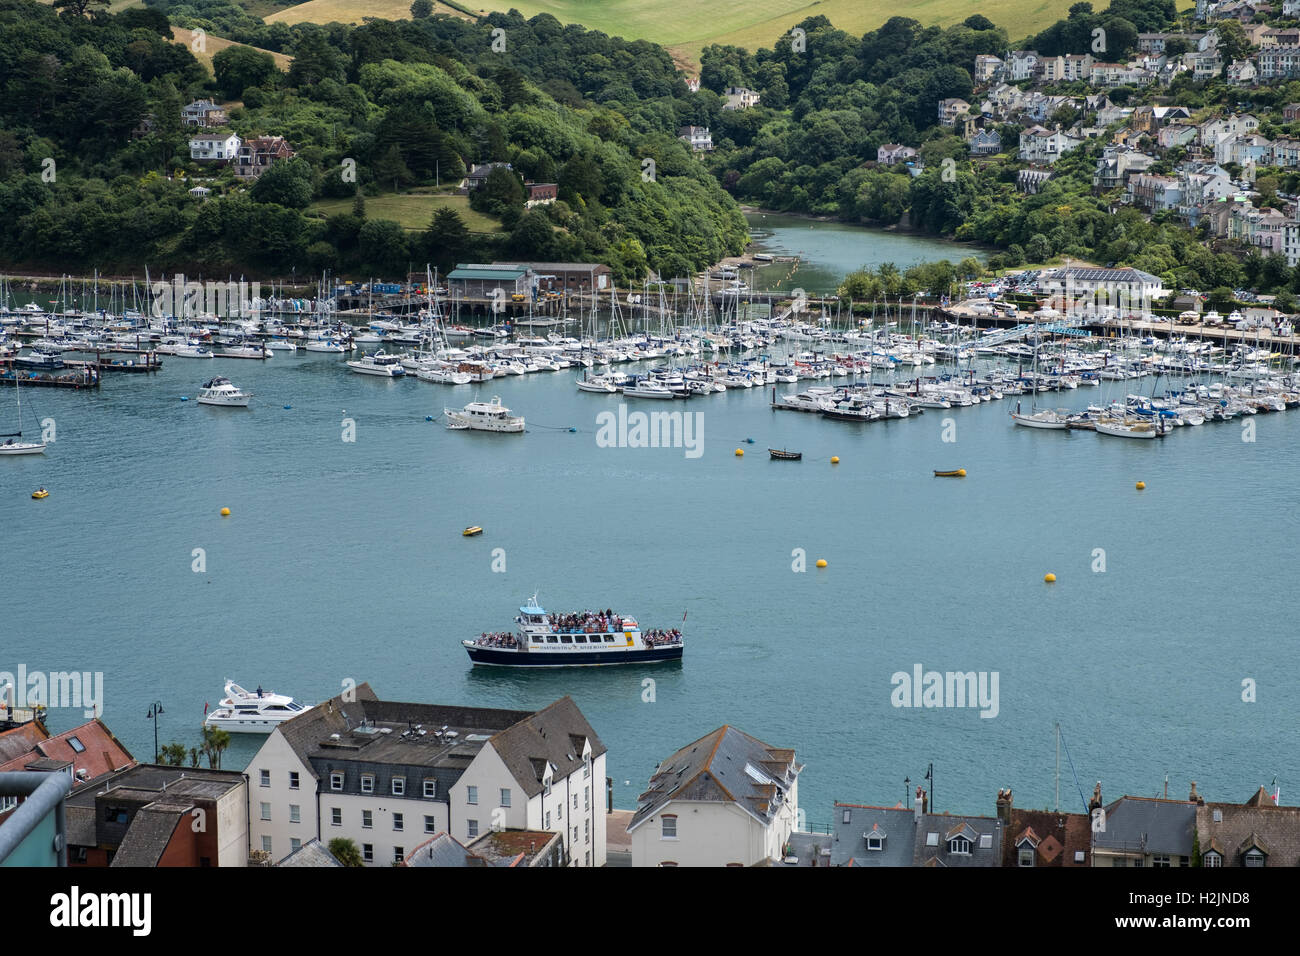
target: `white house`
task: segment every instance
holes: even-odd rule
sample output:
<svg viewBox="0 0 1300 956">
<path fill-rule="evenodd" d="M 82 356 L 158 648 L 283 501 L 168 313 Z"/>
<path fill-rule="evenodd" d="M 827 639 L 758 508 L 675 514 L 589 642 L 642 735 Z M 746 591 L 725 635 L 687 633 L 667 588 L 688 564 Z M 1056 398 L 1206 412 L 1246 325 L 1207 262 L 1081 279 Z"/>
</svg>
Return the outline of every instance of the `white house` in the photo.
<svg viewBox="0 0 1300 956">
<path fill-rule="evenodd" d="M 1004 78 L 1011 82 L 1028 79 L 1034 76 L 1039 67 L 1039 54 L 1035 51 L 1012 51 L 1007 54 L 1005 62 Z"/>
<path fill-rule="evenodd" d="M 885 144 L 877 148 L 877 164 L 890 166 L 905 162 L 917 156 L 917 150 L 908 146 L 897 144 Z"/>
<path fill-rule="evenodd" d="M 742 87 L 726 88 L 724 94 L 725 102 L 721 108 L 725 110 L 743 110 L 759 104 L 760 94 L 747 88 Z"/>
<path fill-rule="evenodd" d="M 1083 139 L 1073 136 L 1058 129 L 1053 131 L 1040 126 L 1034 126 L 1022 131 L 1020 135 L 1020 145 L 1019 158 L 1028 162 L 1050 164 L 1055 163 L 1060 156 L 1082 144 Z"/>
<path fill-rule="evenodd" d="M 693 151 L 711 151 L 714 147 L 709 127 L 686 126 L 679 129 L 678 139 L 687 143 Z"/>
<path fill-rule="evenodd" d="M 381 701 L 365 683 L 278 726 L 248 765 L 251 846 L 276 862 L 316 838 L 326 845 L 334 838 L 351 838 L 369 866 L 404 862 L 407 851 L 443 831 L 466 844 L 491 829 L 543 829 L 561 834 L 566 865 L 603 865 L 605 858 L 605 747 L 568 696 L 537 712 L 503 710 Z"/>
<path fill-rule="evenodd" d="M 749 866 L 779 861 L 798 819 L 797 777 L 802 769 L 792 749 L 774 748 L 726 724 L 680 750 L 660 764 L 628 825 L 633 866 Z"/>
<path fill-rule="evenodd" d="M 222 133 L 205 133 L 193 135 L 190 139 L 191 159 L 198 161 L 233 161 L 237 159 L 241 143 L 240 137 L 234 133 L 224 132 Z"/>
</svg>

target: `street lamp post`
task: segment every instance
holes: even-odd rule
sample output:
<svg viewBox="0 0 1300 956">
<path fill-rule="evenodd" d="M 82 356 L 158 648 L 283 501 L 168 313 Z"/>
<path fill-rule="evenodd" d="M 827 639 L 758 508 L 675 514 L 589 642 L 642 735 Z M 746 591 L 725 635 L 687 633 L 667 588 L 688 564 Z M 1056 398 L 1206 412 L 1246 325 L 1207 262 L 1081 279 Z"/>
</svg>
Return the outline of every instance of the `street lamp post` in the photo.
<svg viewBox="0 0 1300 956">
<path fill-rule="evenodd" d="M 160 702 L 156 701 L 152 704 L 146 717 L 153 721 L 155 749 L 155 764 L 159 763 L 158 730 L 158 717 L 165 712 Z"/>
</svg>

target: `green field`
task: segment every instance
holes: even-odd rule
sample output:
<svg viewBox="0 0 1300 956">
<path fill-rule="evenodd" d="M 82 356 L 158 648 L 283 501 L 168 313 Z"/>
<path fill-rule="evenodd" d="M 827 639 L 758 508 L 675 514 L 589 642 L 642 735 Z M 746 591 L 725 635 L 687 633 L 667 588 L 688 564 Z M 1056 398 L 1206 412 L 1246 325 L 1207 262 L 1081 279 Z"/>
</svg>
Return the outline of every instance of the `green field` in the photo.
<svg viewBox="0 0 1300 956">
<path fill-rule="evenodd" d="M 798 22 L 810 16 L 825 16 L 838 28 L 859 35 L 900 14 L 928 25 L 950 25 L 978 13 L 1007 28 L 1013 42 L 1066 16 L 1072 0 L 912 0 L 905 4 L 850 0 L 716 0 L 708 3 L 677 0 L 504 0 L 500 2 L 471 1 L 464 6 L 482 11 L 518 9 L 526 18 L 548 12 L 564 23 L 580 23 L 589 28 L 625 38 L 650 40 L 668 48 L 684 63 L 697 63 L 701 49 L 712 43 L 733 44 L 753 48 L 769 46 Z M 363 16 L 409 18 L 409 0 L 312 0 L 270 16 L 271 21 L 359 22 Z"/>
<path fill-rule="evenodd" d="M 401 194 L 386 194 L 374 197 L 365 197 L 367 219 L 391 219 L 409 230 L 422 230 L 428 227 L 436 210 L 443 206 L 449 206 L 457 211 L 472 233 L 494 233 L 500 231 L 500 225 L 495 219 L 470 209 L 467 196 L 413 192 Z M 308 211 L 328 215 L 350 212 L 353 199 L 322 199 L 312 204 Z"/>
</svg>

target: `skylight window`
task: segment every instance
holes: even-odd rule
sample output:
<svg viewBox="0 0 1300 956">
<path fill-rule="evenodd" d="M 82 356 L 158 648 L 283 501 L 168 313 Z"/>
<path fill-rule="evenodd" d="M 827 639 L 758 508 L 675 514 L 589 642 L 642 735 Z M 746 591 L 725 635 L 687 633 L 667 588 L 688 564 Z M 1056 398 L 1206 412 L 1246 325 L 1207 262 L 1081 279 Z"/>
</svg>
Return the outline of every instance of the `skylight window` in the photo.
<svg viewBox="0 0 1300 956">
<path fill-rule="evenodd" d="M 84 744 L 75 735 L 68 738 L 69 745 L 75 753 L 83 753 L 86 749 Z"/>
<path fill-rule="evenodd" d="M 769 784 L 774 783 L 772 779 L 752 764 L 747 763 L 745 767 L 745 771 L 748 776 L 759 784 Z"/>
</svg>

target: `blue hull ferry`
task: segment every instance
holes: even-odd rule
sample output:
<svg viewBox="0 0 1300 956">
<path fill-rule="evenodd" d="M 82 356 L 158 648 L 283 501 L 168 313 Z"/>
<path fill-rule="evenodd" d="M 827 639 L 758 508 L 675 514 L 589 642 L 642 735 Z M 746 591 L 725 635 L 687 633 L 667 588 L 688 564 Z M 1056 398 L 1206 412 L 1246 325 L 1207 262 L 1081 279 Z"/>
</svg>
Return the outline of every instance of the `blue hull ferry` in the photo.
<svg viewBox="0 0 1300 956">
<path fill-rule="evenodd" d="M 514 632 L 483 633 L 479 639 L 461 642 L 475 665 L 522 667 L 559 667 L 657 663 L 682 660 L 685 640 L 677 629 L 642 631 L 635 619 L 609 610 L 571 613 L 549 613 L 539 606 L 535 594 L 516 618 L 519 630 Z"/>
</svg>

